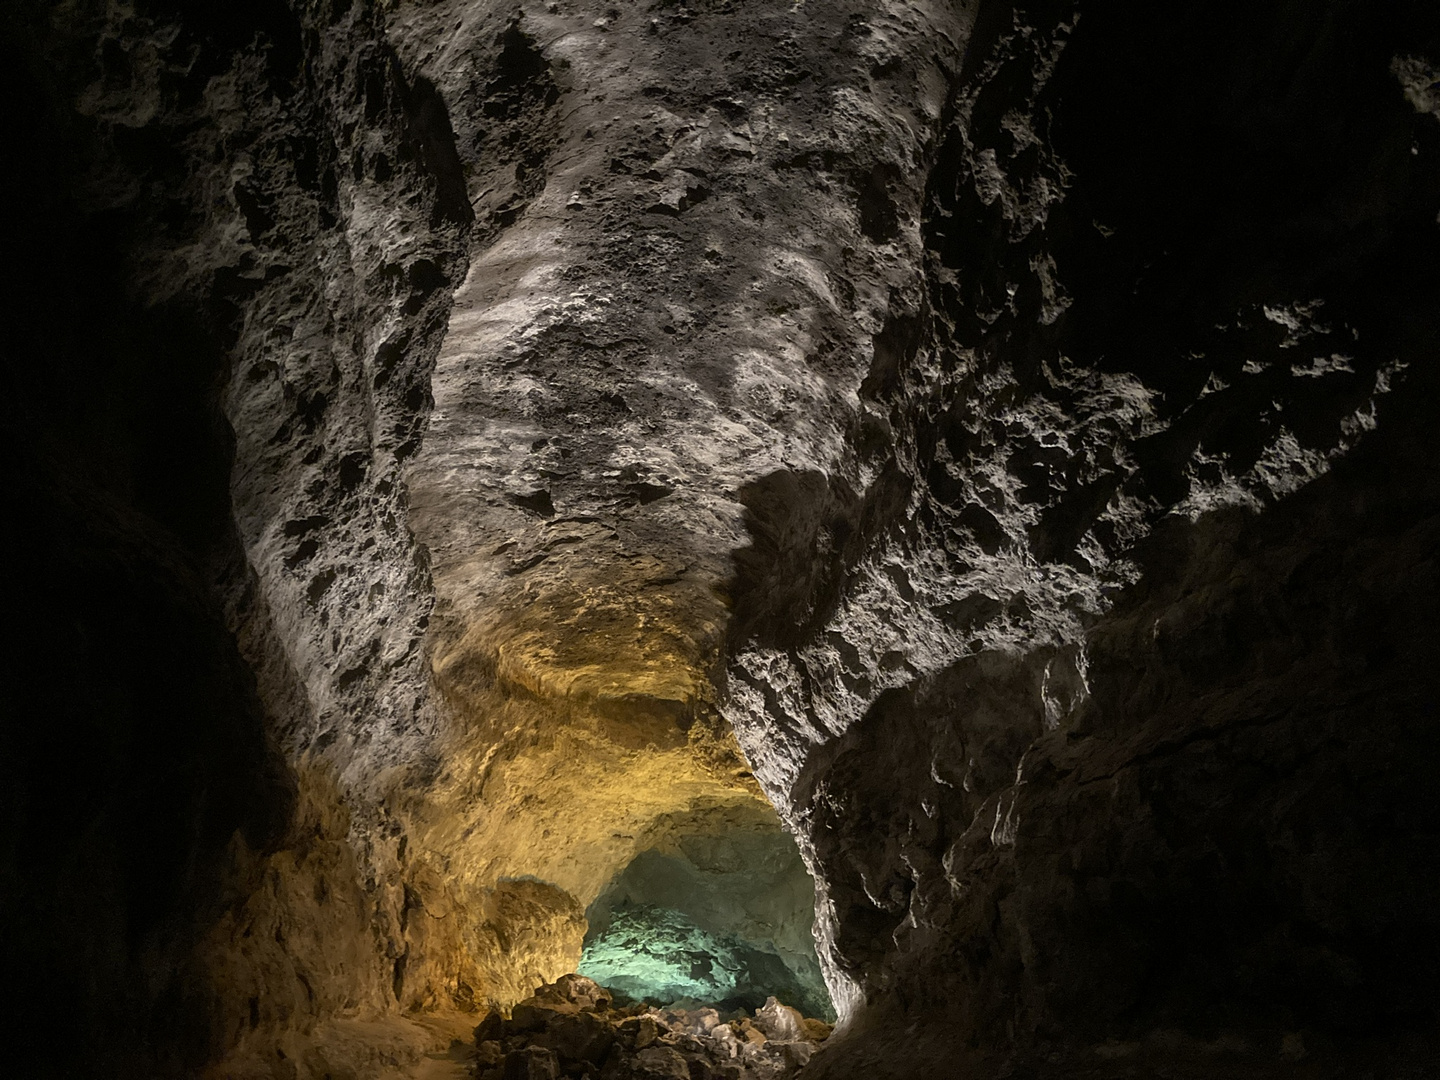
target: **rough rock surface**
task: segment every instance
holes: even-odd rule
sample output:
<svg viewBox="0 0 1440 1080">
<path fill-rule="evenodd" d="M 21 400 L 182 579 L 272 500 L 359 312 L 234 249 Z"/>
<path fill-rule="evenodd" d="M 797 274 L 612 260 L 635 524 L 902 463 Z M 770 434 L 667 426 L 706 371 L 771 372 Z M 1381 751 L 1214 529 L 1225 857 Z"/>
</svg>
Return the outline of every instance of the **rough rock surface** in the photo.
<svg viewBox="0 0 1440 1080">
<path fill-rule="evenodd" d="M 910 502 L 851 563 L 833 564 L 838 597 L 811 634 L 760 633 L 737 645 L 735 660 L 773 705 L 741 741 L 809 839 L 831 912 L 833 955 L 874 1014 L 853 1028 L 857 1039 L 920 1008 L 945 1017 L 960 1046 L 1040 1058 L 1174 1030 L 1233 1039 L 1250 1067 L 1281 1068 L 1285 1037 L 1306 1028 L 1340 1040 L 1432 1025 L 1436 967 L 1437 820 L 1424 789 L 1436 746 L 1433 628 L 1424 613 L 1434 600 L 1434 401 L 1440 132 L 1417 100 L 1408 54 L 1437 45 L 1433 12 L 1295 12 L 1001 5 L 982 8 L 957 88 L 953 126 L 930 177 L 926 222 L 928 292 L 909 356 L 883 380 Z M 912 1075 L 925 1058 L 911 1047 L 869 1075 Z M 858 1066 L 837 1053 L 816 1075 L 852 1075 Z M 810 746 L 787 753 L 775 727 Z"/>
<path fill-rule="evenodd" d="M 589 905 L 641 854 L 784 822 L 816 880 L 818 953 L 843 1022 L 806 1077 L 997 1074 L 1384 1075 L 1433 1062 L 1440 977 L 1440 824 L 1434 806 L 1440 306 L 1440 19 L 1432 3 L 849 0 L 692 1 L 273 0 L 252 4 L 12 0 L 3 7 L 7 150 L 3 433 L 18 521 L 4 536 L 20 645 L 5 652 L 0 859 L 7 968 L 35 978 L 21 1032 L 66 1000 L 86 1017 L 79 1037 L 18 1052 L 33 1075 L 316 1077 L 450 1068 L 447 1032 L 514 1005 L 577 964 Z M 515 1047 L 517 1077 L 562 1067 L 559 1049 Z M 665 1075 L 684 1048 L 640 1047 L 633 1067 Z"/>
<path fill-rule="evenodd" d="M 757 815 L 711 823 L 704 832 L 671 832 L 666 846 L 643 851 L 611 881 L 586 910 L 587 929 L 578 971 L 634 998 L 667 1006 L 684 997 L 718 1005 L 734 997 L 734 1007 L 755 1008 L 771 994 L 813 1016 L 835 1018 L 813 943 L 815 888 L 792 837 L 774 828 L 770 816 Z M 654 929 L 667 941 L 656 941 Z"/>
<path fill-rule="evenodd" d="M 727 1021 L 713 1008 L 658 1010 L 641 1006 L 617 1009 L 609 992 L 587 978 L 572 974 L 537 989 L 533 996 L 515 1006 L 508 1018 L 494 1012 L 474 1029 L 476 1074 L 482 1080 L 557 1080 L 560 1075 L 618 1080 L 774 1080 L 795 1075 L 831 1033 L 830 1024 L 805 1016 L 771 998 L 751 1016 L 741 1014 Z"/>
</svg>

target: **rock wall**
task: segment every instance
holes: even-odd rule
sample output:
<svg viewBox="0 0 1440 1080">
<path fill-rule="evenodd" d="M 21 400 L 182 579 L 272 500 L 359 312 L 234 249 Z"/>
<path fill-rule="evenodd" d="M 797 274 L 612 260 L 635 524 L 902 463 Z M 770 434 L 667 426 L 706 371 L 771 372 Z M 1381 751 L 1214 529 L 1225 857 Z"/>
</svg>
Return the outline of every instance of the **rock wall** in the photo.
<svg viewBox="0 0 1440 1080">
<path fill-rule="evenodd" d="M 446 170 L 444 109 L 423 81 L 403 76 L 371 10 L 358 6 L 65 5 L 13 4 L 3 12 L 13 100 L 27 104 L 6 122 L 20 169 L 10 176 L 6 440 L 32 527 L 6 536 L 11 565 L 35 574 L 12 598 L 32 632 L 7 662 L 7 881 L 15 964 L 38 979 L 22 1058 L 29 1075 L 188 1075 L 232 1050 L 245 1060 L 227 1075 L 321 1075 L 332 1064 L 326 1031 L 395 1011 L 408 944 L 405 840 L 378 779 L 399 763 L 425 772 L 436 727 L 420 644 L 431 602 L 423 555 L 408 535 L 398 471 L 424 421 L 428 371 L 450 305 L 445 276 L 461 270 L 468 209 Z M 339 1056 L 370 1067 L 441 1036 L 401 1028 L 367 1035 L 341 1030 Z M 50 1030 L 78 1000 L 81 1035 Z"/>
<path fill-rule="evenodd" d="M 1423 1059 L 1435 1021 L 1437 824 L 1426 786 L 1435 756 L 1435 372 L 1440 196 L 1440 22 L 1428 5 L 844 0 L 838 3 L 272 2 L 219 9 L 185 1 L 14 3 L 3 10 L 10 93 L 8 197 L 4 431 L 21 523 L 5 535 L 24 647 L 6 654 L 4 911 L 14 967 L 39 973 L 36 1019 L 78 992 L 85 1035 L 61 1052 L 35 1039 L 35 1075 L 366 1076 L 401 1067 L 576 966 L 590 902 L 640 853 L 677 846 L 695 823 L 783 818 L 816 880 L 818 952 L 843 1023 L 806 1076 L 953 1075 L 956 1068 L 1274 1070 Z"/>
<path fill-rule="evenodd" d="M 873 536 L 830 565 L 822 615 L 798 638 L 769 576 L 752 583 L 767 614 L 735 643 L 730 716 L 776 801 L 789 807 L 824 888 L 831 955 L 854 1004 L 850 1044 L 826 1050 L 814 1075 L 940 1075 L 958 1052 L 1047 1068 L 1169 1066 L 1285 1069 L 1304 1055 L 1342 1059 L 1345 1039 L 1387 1039 L 1434 1023 L 1436 821 L 1424 790 L 1435 746 L 1433 652 L 1433 401 L 1437 134 L 1430 102 L 1437 20 L 1423 9 L 1359 10 L 982 4 L 926 196 L 924 300 L 877 347 L 871 390 L 889 412 L 902 509 L 873 523 L 856 502 L 819 501 L 810 524 L 787 501 L 759 521 L 755 549 L 788 571 L 774 536 L 803 528 Z M 942 1037 L 925 1049 L 894 1037 L 919 1016 Z"/>
</svg>

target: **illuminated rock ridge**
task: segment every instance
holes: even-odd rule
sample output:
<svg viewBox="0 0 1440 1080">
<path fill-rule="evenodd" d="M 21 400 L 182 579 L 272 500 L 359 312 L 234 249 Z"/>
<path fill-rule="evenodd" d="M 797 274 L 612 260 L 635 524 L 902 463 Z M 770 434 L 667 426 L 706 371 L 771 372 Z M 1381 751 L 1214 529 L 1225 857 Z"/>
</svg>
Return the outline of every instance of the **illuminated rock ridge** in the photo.
<svg viewBox="0 0 1440 1080">
<path fill-rule="evenodd" d="M 649 933 L 772 957 L 810 993 L 821 974 L 840 1022 L 803 1077 L 1423 1075 L 1435 1058 L 1440 965 L 1440 814 L 1435 805 L 1440 293 L 1440 14 L 1432 4 L 894 0 L 657 0 L 649 2 L 11 0 L 0 11 L 7 63 L 3 439 L 12 479 L 0 823 L 6 962 L 22 983 L 20 1076 L 368 1078 L 586 1066 L 517 1044 L 515 1064 L 480 1061 L 471 1035 L 579 966 L 585 942 L 647 910 Z"/>
</svg>

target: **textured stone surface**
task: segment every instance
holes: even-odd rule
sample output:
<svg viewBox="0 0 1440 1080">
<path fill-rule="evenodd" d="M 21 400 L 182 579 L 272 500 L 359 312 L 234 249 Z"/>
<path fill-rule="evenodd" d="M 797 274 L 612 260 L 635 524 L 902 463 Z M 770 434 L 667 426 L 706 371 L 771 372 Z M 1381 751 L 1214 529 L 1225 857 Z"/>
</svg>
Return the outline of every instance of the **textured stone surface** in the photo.
<svg viewBox="0 0 1440 1080">
<path fill-rule="evenodd" d="M 610 986 L 663 1007 L 685 996 L 720 1007 L 728 999 L 736 999 L 733 1007 L 756 1008 L 772 994 L 812 1015 L 834 1017 L 815 952 L 813 932 L 814 887 L 792 837 L 778 829 L 771 813 L 727 814 L 722 821 L 708 816 L 670 828 L 666 846 L 643 851 L 617 875 L 586 910 L 587 928 L 579 971 Z M 629 986 L 606 980 L 601 970 L 626 975 Z"/>
<path fill-rule="evenodd" d="M 13 969 L 39 973 L 39 1001 L 79 1000 L 87 1029 L 30 1071 L 58 1075 L 364 1076 L 451 1068 L 446 1031 L 521 1001 L 577 963 L 587 907 L 635 856 L 779 814 L 816 879 L 818 951 L 844 1026 L 804 1070 L 814 1077 L 1028 1073 L 1318 1076 L 1422 1068 L 1434 1044 L 1440 827 L 1428 792 L 1435 762 L 1436 359 L 1440 281 L 1440 26 L 1432 5 L 847 0 L 605 4 L 464 2 L 16 3 L 5 6 L 8 171 L 4 429 L 18 524 L 5 535 L 23 647 L 5 654 L 4 917 Z M 542 1075 L 560 1060 L 545 1046 L 513 1067 Z M 665 1045 L 644 1063 L 661 1076 L 681 1051 Z"/>
<path fill-rule="evenodd" d="M 955 125 L 929 182 L 926 331 L 886 386 L 909 475 L 910 508 L 843 574 L 847 588 L 820 633 L 794 642 L 761 637 L 736 653 L 781 703 L 782 727 L 818 745 L 778 759 L 774 774 L 811 838 L 833 918 L 834 955 L 867 1000 L 851 1044 L 823 1054 L 814 1075 L 939 1075 L 959 1047 L 1046 1066 L 1123 1070 L 1157 1057 L 1205 1069 L 1286 1069 L 1284 1033 L 1307 1029 L 1321 1059 L 1348 1060 L 1329 1040 L 1428 1025 L 1433 1001 L 1436 822 L 1424 792 L 1435 746 L 1434 634 L 1422 613 L 1434 600 L 1433 392 L 1437 134 L 1395 57 L 1435 47 L 1435 18 L 1417 7 L 1380 16 L 1281 12 L 998 5 L 981 10 L 957 91 Z M 953 1025 L 927 1048 L 894 1041 L 876 1057 L 855 1049 L 919 1010 Z M 1161 1038 L 1212 1040 L 1232 1030 L 1230 1063 Z M 773 738 L 758 722 L 742 740 L 762 776 Z M 894 642 L 893 675 L 882 672 L 855 641 Z M 1087 1047 L 1108 1038 L 1132 1041 L 1104 1067 Z"/>
<path fill-rule="evenodd" d="M 670 11 L 582 4 L 513 9 L 476 3 L 399 10 L 391 29 L 405 63 L 432 72 L 449 108 L 477 219 L 470 263 L 431 382 L 435 406 L 421 451 L 407 472 L 415 533 L 429 551 L 437 602 L 431 645 L 436 686 L 465 722 L 451 753 L 483 762 L 483 769 L 453 769 L 455 791 L 429 847 L 475 850 L 477 883 L 524 871 L 554 882 L 586 903 L 637 853 L 664 840 L 660 823 L 712 805 L 740 818 L 760 795 L 717 712 L 734 551 L 746 545 L 744 486 L 764 476 L 854 471 L 848 443 L 866 415 L 856 393 L 895 292 L 914 285 L 923 162 L 938 129 L 957 18 L 942 8 L 758 5 Z"/>
<path fill-rule="evenodd" d="M 482 1080 L 506 1080 L 571 1075 L 616 1080 L 777 1080 L 794 1075 L 832 1031 L 829 1024 L 805 1017 L 771 997 L 751 1015 L 741 1009 L 725 1021 L 714 1008 L 660 1010 L 640 1005 L 617 1007 L 608 991 L 586 978 L 572 974 L 537 989 L 532 997 L 516 1005 L 508 1019 L 492 1013 L 474 1029 L 476 1075 Z"/>
</svg>

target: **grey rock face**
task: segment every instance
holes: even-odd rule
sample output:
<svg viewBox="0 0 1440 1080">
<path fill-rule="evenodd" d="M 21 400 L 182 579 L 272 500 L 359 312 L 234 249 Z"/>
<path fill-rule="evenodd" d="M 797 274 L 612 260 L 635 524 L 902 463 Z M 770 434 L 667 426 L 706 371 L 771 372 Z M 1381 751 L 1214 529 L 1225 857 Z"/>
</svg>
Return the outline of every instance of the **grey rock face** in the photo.
<svg viewBox="0 0 1440 1080">
<path fill-rule="evenodd" d="M 444 686 L 478 666 L 530 691 L 603 703 L 645 696 L 683 715 L 711 706 L 728 614 L 723 593 L 733 551 L 746 545 L 740 490 L 770 473 L 854 475 L 851 435 L 867 422 L 856 391 L 897 294 L 916 290 L 921 186 L 945 101 L 945 69 L 957 62 L 954 18 L 941 6 L 901 9 L 843 4 L 812 10 L 781 4 L 650 12 L 581 4 L 526 8 L 518 21 L 508 7 L 461 3 L 402 14 L 393 32 L 418 70 L 433 70 L 450 107 L 477 208 L 477 244 L 431 384 L 437 408 L 409 477 L 416 530 L 432 554 L 440 610 L 435 666 Z M 461 34 L 441 32 L 455 17 Z"/>
<path fill-rule="evenodd" d="M 729 706 L 747 751 L 809 840 L 830 915 L 832 954 L 862 1007 L 851 1051 L 916 1009 L 950 1017 L 950 1038 L 858 1060 L 837 1045 L 816 1075 L 941 1075 L 958 1047 L 1066 1059 L 1065 1046 L 1203 1025 L 1240 1028 L 1255 1066 L 1276 1060 L 1280 1030 L 1308 1025 L 1353 1032 L 1410 1023 L 1433 965 L 1434 820 L 1421 793 L 1434 746 L 1432 632 L 1418 610 L 1372 590 L 1430 596 L 1433 426 L 1426 420 L 1437 331 L 1431 305 L 1398 299 L 1435 295 L 1436 129 L 1391 54 L 1434 46 L 1435 20 L 1418 12 L 1386 24 L 1246 15 L 1241 38 L 1305 51 L 1313 68 L 1277 70 L 1197 14 L 982 7 L 957 90 L 954 127 L 929 180 L 927 302 L 883 384 L 907 501 L 829 574 L 840 582 L 826 618 L 798 638 L 778 607 L 734 653 L 753 687 Z M 833 501 L 817 513 L 854 529 L 865 519 Z M 1416 755 L 1379 766 L 1400 745 Z"/>
<path fill-rule="evenodd" d="M 143 577 L 118 589 L 145 597 L 119 606 L 92 586 L 70 603 L 89 637 L 133 654 L 123 680 L 154 691 L 103 696 L 83 709 L 108 746 L 75 776 L 137 824 L 114 847 L 121 872 L 80 873 L 79 892 L 111 897 L 108 923 L 56 909 L 54 939 L 71 934 L 112 959 L 89 976 L 104 1007 L 78 1050 L 83 1063 L 50 1053 L 36 1069 L 186 1075 L 257 1032 L 308 1032 L 318 1019 L 393 1003 L 406 955 L 401 831 L 373 789 L 376 776 L 402 763 L 425 769 L 434 724 L 419 646 L 431 603 L 424 559 L 406 528 L 398 470 L 425 420 L 427 363 L 445 328 L 447 274 L 458 274 L 468 207 L 447 203 L 442 108 L 422 82 L 403 78 L 367 9 L 268 5 L 238 11 L 12 4 L 4 13 L 5 40 L 17 50 L 18 95 L 39 113 L 18 127 L 20 154 L 43 164 L 13 202 L 36 210 L 12 230 L 50 288 L 11 292 L 22 347 L 5 356 L 16 378 L 6 437 L 32 448 L 38 504 L 94 504 L 91 519 L 129 521 L 110 541 L 52 543 L 53 580 L 83 580 L 93 558 L 131 560 L 123 533 L 146 535 Z M 7 818 L 18 835 L 51 818 L 45 798 Z M 39 745 L 15 758 L 21 775 L 58 756 Z M 43 684 L 55 662 L 27 664 L 19 684 Z M 60 536 L 83 537 L 73 512 L 52 518 Z M 63 962 L 31 962 L 64 982 Z"/>
</svg>

